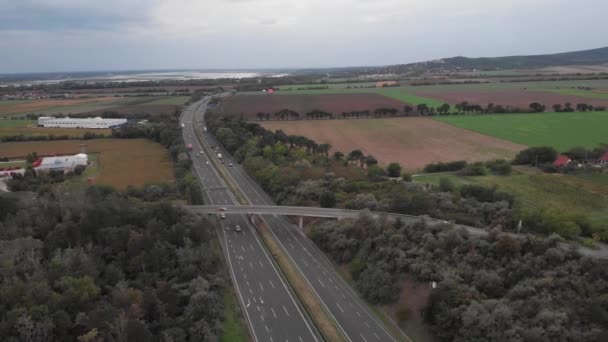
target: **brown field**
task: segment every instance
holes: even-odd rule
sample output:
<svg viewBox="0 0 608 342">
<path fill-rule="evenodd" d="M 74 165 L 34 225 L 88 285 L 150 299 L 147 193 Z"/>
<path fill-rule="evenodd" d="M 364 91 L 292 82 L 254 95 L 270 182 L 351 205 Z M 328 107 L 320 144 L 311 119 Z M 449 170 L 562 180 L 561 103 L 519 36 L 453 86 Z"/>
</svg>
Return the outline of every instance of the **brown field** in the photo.
<svg viewBox="0 0 608 342">
<path fill-rule="evenodd" d="M 0 104 L 0 116 L 23 113 L 35 112 L 38 111 L 58 107 L 64 107 L 110 101 L 115 101 L 116 97 L 98 97 L 100 98 L 74 99 L 49 99 L 14 101 L 8 101 Z"/>
<path fill-rule="evenodd" d="M 583 103 L 590 104 L 594 106 L 608 106 L 608 101 L 606 100 L 589 98 L 572 95 L 528 90 L 487 90 L 485 91 L 456 91 L 434 92 L 416 92 L 416 95 L 425 97 L 432 98 L 454 104 L 466 101 L 472 104 L 478 104 L 484 106 L 490 103 L 497 105 L 509 106 L 527 109 L 532 102 L 538 102 L 545 105 L 549 111 L 554 104 L 563 104 L 570 102 L 573 108 L 579 103 Z"/>
<path fill-rule="evenodd" d="M 39 155 L 66 154 L 72 154 L 79 153 L 81 144 L 86 144 L 88 153 L 96 153 L 100 171 L 96 178 L 95 183 L 111 185 L 119 189 L 123 189 L 129 185 L 140 186 L 148 183 L 167 182 L 173 182 L 173 165 L 167 150 L 160 144 L 144 139 L 97 139 L 93 140 L 71 140 L 36 142 L 20 142 L 0 143 L 0 156 L 12 158 L 21 157 L 36 151 Z"/>
<path fill-rule="evenodd" d="M 453 161 L 457 160 L 478 161 L 500 158 L 511 158 L 526 146 L 513 143 L 449 125 L 429 118 L 410 117 L 405 118 L 370 119 L 350 120 L 322 120 L 274 121 L 262 122 L 263 127 L 273 130 L 281 129 L 289 134 L 302 135 L 309 137 L 319 143 L 328 143 L 332 145 L 332 150 L 347 153 L 355 149 L 360 149 L 366 154 L 370 154 L 379 160 L 381 164 L 385 165 L 391 162 L 398 162 L 407 170 L 417 170 L 430 163 L 441 161 Z"/>
<path fill-rule="evenodd" d="M 256 114 L 260 112 L 273 114 L 283 109 L 288 109 L 297 111 L 303 119 L 305 113 L 316 109 L 332 113 L 338 115 L 343 112 L 370 110 L 372 111 L 381 107 L 391 107 L 400 110 L 404 106 L 403 102 L 376 94 L 368 93 L 362 93 L 360 94 L 317 94 L 313 95 L 309 94 L 287 95 L 238 95 L 230 97 L 224 100 L 222 105 L 222 109 L 225 114 L 234 115 L 243 115 L 245 119 L 253 120 L 257 119 Z"/>
</svg>

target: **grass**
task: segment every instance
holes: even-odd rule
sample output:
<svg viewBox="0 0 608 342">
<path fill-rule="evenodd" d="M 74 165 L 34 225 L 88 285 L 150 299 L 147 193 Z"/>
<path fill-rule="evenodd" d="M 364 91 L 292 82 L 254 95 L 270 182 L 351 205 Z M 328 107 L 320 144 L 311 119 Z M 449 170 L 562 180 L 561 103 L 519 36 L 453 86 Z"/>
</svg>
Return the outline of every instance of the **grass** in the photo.
<svg viewBox="0 0 608 342">
<path fill-rule="evenodd" d="M 557 89 L 547 89 L 547 91 L 567 95 L 572 95 L 589 98 L 605 100 L 608 100 L 608 93 L 601 93 L 595 92 L 588 90 L 584 90 L 573 88 L 561 88 Z M 577 104 L 573 104 L 574 107 Z"/>
<path fill-rule="evenodd" d="M 19 128 L 27 127 L 36 124 L 36 121 L 32 120 L 20 119 L 0 119 L 0 129 Z"/>
<path fill-rule="evenodd" d="M 577 146 L 593 148 L 602 143 L 608 143 L 608 134 L 605 133 L 608 126 L 608 112 L 574 112 L 570 113 L 515 114 L 504 114 L 469 116 L 464 115 L 443 117 L 435 117 L 435 119 L 452 125 L 528 146 L 552 146 L 560 151 L 564 151 Z"/>
<path fill-rule="evenodd" d="M 97 164 L 99 169 L 94 183 L 111 185 L 119 189 L 125 189 L 128 185 L 141 186 L 149 183 L 174 182 L 173 165 L 168 152 L 162 145 L 145 139 L 95 139 L 93 140 L 78 140 L 16 142 L 0 143 L 0 156 L 12 158 L 25 156 L 29 153 L 36 152 L 40 155 L 65 154 L 72 154 L 79 153 L 82 144 L 86 144 L 88 154 L 97 154 Z"/>
<path fill-rule="evenodd" d="M 162 98 L 148 102 L 145 103 L 145 105 L 175 105 L 180 106 L 185 104 L 190 98 L 189 96 L 170 96 L 172 97 L 168 97 Z"/>
<path fill-rule="evenodd" d="M 0 162 L 0 168 L 19 167 L 25 167 L 27 163 L 22 161 L 20 162 Z"/>
<path fill-rule="evenodd" d="M 220 342 L 244 342 L 248 340 L 248 332 L 238 315 L 238 307 L 236 301 L 236 295 L 232 287 L 227 287 L 224 292 L 223 299 L 225 308 L 224 319 L 222 326 L 222 334 L 220 338 Z"/>
<path fill-rule="evenodd" d="M 438 184 L 441 178 L 451 179 L 456 185 L 469 184 L 479 184 L 492 187 L 497 186 L 499 190 L 505 191 L 516 196 L 516 205 L 521 208 L 554 209 L 566 212 L 583 214 L 589 217 L 592 222 L 601 223 L 608 219 L 608 175 L 594 175 L 590 177 L 584 177 L 569 175 L 537 173 L 535 169 L 519 168 L 510 176 L 499 176 L 489 175 L 485 176 L 465 177 L 454 174 L 430 175 L 415 177 L 415 182 L 434 184 Z"/>
</svg>

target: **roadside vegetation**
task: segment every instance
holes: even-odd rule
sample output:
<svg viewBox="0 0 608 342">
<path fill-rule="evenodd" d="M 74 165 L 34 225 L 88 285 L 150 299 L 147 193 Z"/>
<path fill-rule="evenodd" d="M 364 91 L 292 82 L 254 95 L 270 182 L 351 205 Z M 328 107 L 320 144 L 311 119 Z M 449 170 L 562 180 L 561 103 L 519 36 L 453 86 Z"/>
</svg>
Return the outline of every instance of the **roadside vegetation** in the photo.
<svg viewBox="0 0 608 342">
<path fill-rule="evenodd" d="M 149 200 L 142 191 L 117 192 L 109 187 L 94 186 L 67 193 L 58 190 L 42 194 L 35 200 L 21 202 L 15 197 L 0 196 L 0 310 L 0 339 L 4 341 L 85 341 L 112 340 L 116 341 L 187 340 L 206 341 L 215 340 L 221 333 L 224 308 L 223 296 L 227 285 L 227 278 L 212 224 L 193 215 L 165 201 Z"/>
<path fill-rule="evenodd" d="M 539 341 L 567 340 L 578 341 L 601 341 L 608 338 L 608 302 L 606 298 L 608 279 L 607 262 L 603 260 L 592 260 L 558 247 L 556 238 L 514 237 L 498 233 L 484 237 L 474 236 L 461 229 L 454 228 L 449 225 L 429 225 L 422 220 L 417 223 L 390 222 L 374 219 L 364 213 L 358 220 L 327 221 L 314 225 L 309 234 L 310 238 L 337 263 L 345 266 L 362 296 L 371 303 L 389 305 L 398 302 L 404 280 L 414 280 L 425 286 L 428 299 L 422 310 L 417 310 L 407 301 L 401 301 L 394 318 L 403 323 L 421 316 L 429 326 L 434 335 L 444 341 L 475 341 L 498 340 Z"/>
</svg>

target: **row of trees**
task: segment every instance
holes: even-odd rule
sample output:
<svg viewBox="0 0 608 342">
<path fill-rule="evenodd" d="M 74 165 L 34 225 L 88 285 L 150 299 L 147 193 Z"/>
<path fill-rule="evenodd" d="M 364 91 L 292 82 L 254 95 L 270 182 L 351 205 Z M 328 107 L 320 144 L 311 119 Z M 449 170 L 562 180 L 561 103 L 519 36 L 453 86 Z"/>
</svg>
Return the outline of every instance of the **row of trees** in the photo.
<svg viewBox="0 0 608 342">
<path fill-rule="evenodd" d="M 211 224 L 168 202 L 148 202 L 147 190 L 132 189 L 122 194 L 104 186 L 92 186 L 84 190 L 70 189 L 69 193 L 56 186 L 53 190 L 39 195 L 37 199 L 26 202 L 0 196 L 0 317 L 0 340 L 5 341 L 192 341 L 213 341 L 219 337 L 223 315 L 223 292 L 227 285 L 220 252 L 214 244 L 215 234 Z"/>
<path fill-rule="evenodd" d="M 461 229 L 442 224 L 391 222 L 364 214 L 358 220 L 328 221 L 315 225 L 310 232 L 311 239 L 337 263 L 347 267 L 361 295 L 373 304 L 391 304 L 397 302 L 402 291 L 400 283 L 403 278 L 413 278 L 423 283 L 436 282 L 437 288 L 428 287 L 430 295 L 423 312 L 409 312 L 411 307 L 401 305 L 402 318 L 413 314 L 422 315 L 440 341 L 554 341 L 558 340 L 577 341 L 602 341 L 608 339 L 608 263 L 603 260 L 592 260 L 572 251 L 559 248 L 557 238 L 514 237 L 494 232 L 486 237 L 472 235 Z"/>
</svg>

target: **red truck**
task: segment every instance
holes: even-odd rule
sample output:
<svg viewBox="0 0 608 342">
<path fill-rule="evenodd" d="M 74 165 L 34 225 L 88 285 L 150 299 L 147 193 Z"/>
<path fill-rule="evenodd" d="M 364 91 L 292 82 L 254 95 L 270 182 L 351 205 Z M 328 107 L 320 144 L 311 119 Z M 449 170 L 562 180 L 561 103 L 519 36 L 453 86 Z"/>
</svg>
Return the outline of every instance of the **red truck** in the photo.
<svg viewBox="0 0 608 342">
<path fill-rule="evenodd" d="M 192 144 L 187 144 L 186 146 L 188 150 L 188 151 L 192 151 L 193 147 Z"/>
</svg>

